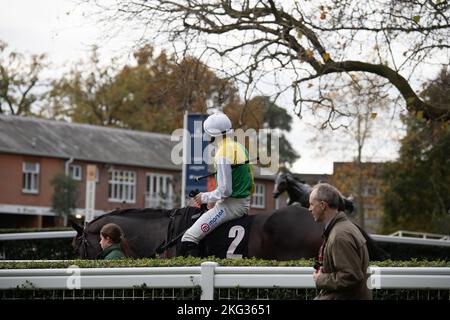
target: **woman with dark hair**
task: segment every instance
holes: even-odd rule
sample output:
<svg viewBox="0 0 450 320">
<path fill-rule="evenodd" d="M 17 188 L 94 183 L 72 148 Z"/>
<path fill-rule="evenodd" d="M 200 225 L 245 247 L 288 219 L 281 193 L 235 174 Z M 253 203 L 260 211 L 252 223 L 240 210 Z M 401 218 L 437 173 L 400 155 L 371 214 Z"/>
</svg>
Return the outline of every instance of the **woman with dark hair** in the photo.
<svg viewBox="0 0 450 320">
<path fill-rule="evenodd" d="M 124 234 L 121 228 L 117 225 L 113 223 L 105 224 L 100 231 L 100 245 L 103 250 L 97 255 L 97 259 L 109 260 L 125 258 L 129 256 L 128 251 L 128 244 Z"/>
</svg>

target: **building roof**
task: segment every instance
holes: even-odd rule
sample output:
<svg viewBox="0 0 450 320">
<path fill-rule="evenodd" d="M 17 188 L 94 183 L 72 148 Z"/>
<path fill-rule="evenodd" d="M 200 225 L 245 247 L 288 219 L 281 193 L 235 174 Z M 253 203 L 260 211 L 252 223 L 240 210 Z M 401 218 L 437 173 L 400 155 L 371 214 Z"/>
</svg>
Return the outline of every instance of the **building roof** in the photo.
<svg viewBox="0 0 450 320">
<path fill-rule="evenodd" d="M 294 173 L 293 175 L 300 180 L 312 186 L 320 182 L 329 182 L 331 177 L 331 175 L 325 174 L 316 174 L 298 173 Z"/>
<path fill-rule="evenodd" d="M 5 115 L 0 115 L 0 152 L 18 154 L 62 158 L 68 159 L 72 157 L 78 160 L 146 167 L 166 169 L 181 170 L 181 165 L 175 165 L 171 160 L 172 147 L 178 143 L 170 141 L 170 135 L 164 134 L 136 131 L 60 121 L 40 119 L 29 117 Z"/>
<path fill-rule="evenodd" d="M 76 160 L 88 161 L 112 164 L 174 170 L 181 171 L 181 165 L 174 164 L 171 158 L 171 153 L 174 146 L 181 142 L 171 141 L 169 134 L 165 134 L 130 130 L 44 119 L 20 116 L 0 115 L 0 152 L 7 153 L 68 159 L 72 157 Z M 270 174 L 269 170 L 255 166 L 254 170 L 256 178 L 274 181 L 276 175 Z"/>
</svg>

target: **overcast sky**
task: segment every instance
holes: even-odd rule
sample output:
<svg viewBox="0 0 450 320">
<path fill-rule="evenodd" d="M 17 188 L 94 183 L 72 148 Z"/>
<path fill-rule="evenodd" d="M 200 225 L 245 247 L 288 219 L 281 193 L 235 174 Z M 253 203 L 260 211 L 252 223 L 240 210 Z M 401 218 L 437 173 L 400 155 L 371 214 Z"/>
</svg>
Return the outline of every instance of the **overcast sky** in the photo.
<svg viewBox="0 0 450 320">
<path fill-rule="evenodd" d="M 103 36 L 101 31 L 93 20 L 89 20 L 81 15 L 81 10 L 73 11 L 75 5 L 72 0 L 0 0 L 0 39 L 8 43 L 12 50 L 24 53 L 47 53 L 52 66 L 51 72 L 56 74 L 60 70 L 74 62 L 87 57 L 92 44 L 100 44 L 101 53 L 105 56 L 115 56 L 119 53 L 127 60 L 126 48 L 130 48 L 132 44 L 131 39 L 119 38 L 107 41 Z M 341 152 L 325 155 L 318 152 L 320 146 L 313 144 L 308 140 L 318 133 L 312 130 L 305 122 L 294 116 L 293 129 L 288 138 L 297 151 L 301 154 L 302 158 L 294 164 L 293 171 L 301 173 L 332 173 L 333 161 L 350 160 L 352 155 L 348 153 L 344 156 Z M 386 139 L 379 139 L 377 143 L 373 143 L 368 153 L 371 159 L 381 161 L 395 159 L 398 145 L 388 144 Z M 288 108 L 289 113 L 293 115 L 292 111 Z"/>
</svg>

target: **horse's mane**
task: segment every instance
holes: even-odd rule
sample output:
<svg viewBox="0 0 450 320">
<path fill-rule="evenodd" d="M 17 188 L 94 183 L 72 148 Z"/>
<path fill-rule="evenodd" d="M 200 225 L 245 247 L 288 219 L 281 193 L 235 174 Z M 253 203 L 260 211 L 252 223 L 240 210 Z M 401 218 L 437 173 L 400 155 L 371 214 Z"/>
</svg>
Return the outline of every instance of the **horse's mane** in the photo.
<svg viewBox="0 0 450 320">
<path fill-rule="evenodd" d="M 172 210 L 168 209 L 141 208 L 128 208 L 124 209 L 117 209 L 97 217 L 88 224 L 93 224 L 105 218 L 118 216 L 126 218 L 149 219 L 156 219 L 168 217 Z"/>
<path fill-rule="evenodd" d="M 169 218 L 170 214 L 176 210 L 177 215 L 179 214 L 183 215 L 188 214 L 190 219 L 191 215 L 196 213 L 202 209 L 187 206 L 183 208 L 167 209 L 143 208 L 135 208 L 117 209 L 97 217 L 87 225 L 92 225 L 101 220 L 112 217 L 128 218 L 137 219 L 147 219 L 145 220 L 154 219 Z"/>
</svg>

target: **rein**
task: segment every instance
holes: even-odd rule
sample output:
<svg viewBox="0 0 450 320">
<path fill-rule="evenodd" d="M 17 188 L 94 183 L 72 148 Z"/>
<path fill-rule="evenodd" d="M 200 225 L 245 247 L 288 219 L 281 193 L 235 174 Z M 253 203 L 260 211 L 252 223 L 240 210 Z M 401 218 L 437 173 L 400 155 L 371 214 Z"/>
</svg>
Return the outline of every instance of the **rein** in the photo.
<svg viewBox="0 0 450 320">
<path fill-rule="evenodd" d="M 82 259 L 87 259 L 87 249 L 90 245 L 89 241 L 87 239 L 86 233 L 84 229 L 83 230 L 81 237 L 81 245 L 83 250 Z"/>
<path fill-rule="evenodd" d="M 183 236 L 185 232 L 191 225 L 189 225 L 176 235 L 174 237 L 173 235 L 175 231 L 174 224 L 175 220 L 175 216 L 180 213 L 177 211 L 180 209 L 173 209 L 170 215 L 169 216 L 171 219 L 169 223 L 167 235 L 166 240 L 161 243 L 155 250 L 155 254 L 160 254 L 164 252 L 165 257 L 167 257 L 167 249 L 168 249 L 177 243 L 178 240 Z M 191 220 L 197 220 L 202 214 L 206 212 L 205 210 L 204 212 L 200 212 L 191 216 Z"/>
<path fill-rule="evenodd" d="M 174 240 L 171 238 L 174 232 L 175 218 L 175 216 L 180 214 L 178 208 L 174 208 L 174 209 L 170 211 L 169 216 L 170 220 L 167 229 L 166 239 L 156 248 L 154 253 L 150 256 L 152 256 L 156 254 L 160 254 L 164 252 L 164 257 L 167 257 L 167 249 L 172 246 L 168 244 L 170 244 Z"/>
</svg>

